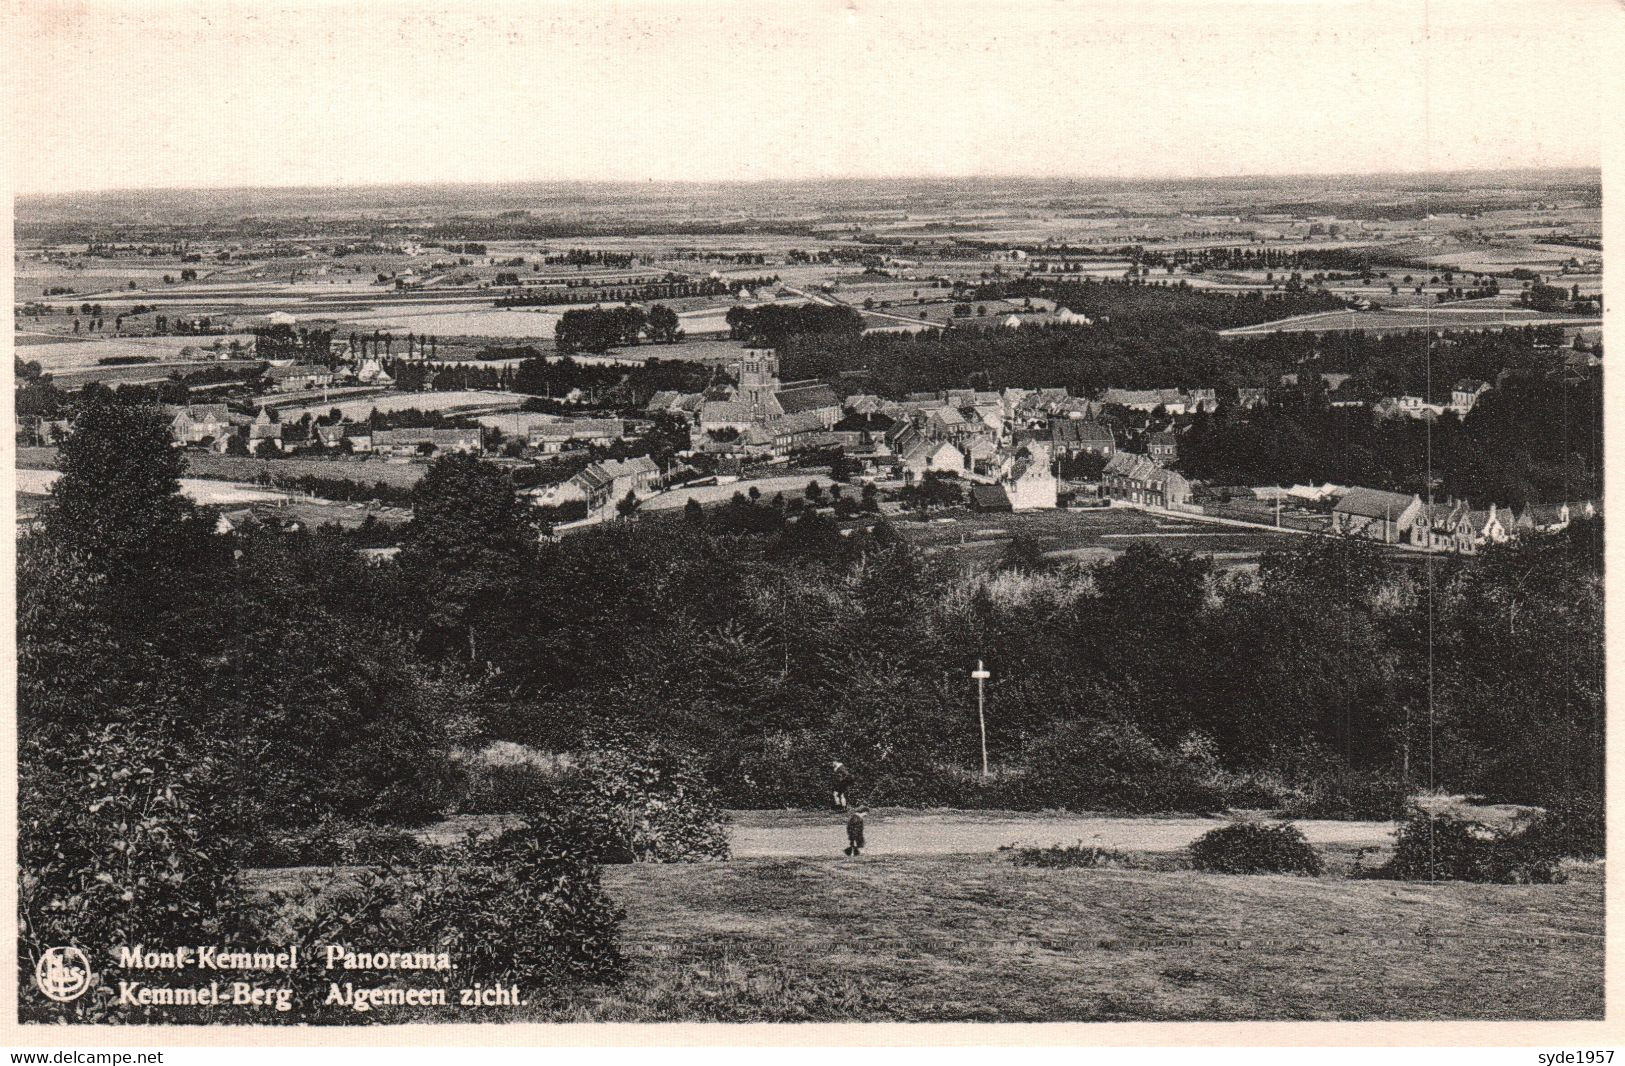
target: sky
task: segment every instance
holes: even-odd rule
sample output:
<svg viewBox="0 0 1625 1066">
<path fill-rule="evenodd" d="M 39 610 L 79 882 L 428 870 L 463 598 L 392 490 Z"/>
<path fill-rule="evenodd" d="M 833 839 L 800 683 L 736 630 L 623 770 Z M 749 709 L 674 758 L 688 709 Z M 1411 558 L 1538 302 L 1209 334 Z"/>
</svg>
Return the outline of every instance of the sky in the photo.
<svg viewBox="0 0 1625 1066">
<path fill-rule="evenodd" d="M 1601 0 L 1257 0 L 1238 3 L 1203 0 L 845 0 L 470 3 L 338 2 L 27 2 L 12 32 L 12 186 L 18 194 L 110 189 L 554 180 L 735 180 L 992 175 L 1116 177 L 1347 173 L 1599 165 L 1605 119 L 1594 86 L 1614 68 L 1603 42 L 1618 30 L 1620 8 Z"/>
</svg>

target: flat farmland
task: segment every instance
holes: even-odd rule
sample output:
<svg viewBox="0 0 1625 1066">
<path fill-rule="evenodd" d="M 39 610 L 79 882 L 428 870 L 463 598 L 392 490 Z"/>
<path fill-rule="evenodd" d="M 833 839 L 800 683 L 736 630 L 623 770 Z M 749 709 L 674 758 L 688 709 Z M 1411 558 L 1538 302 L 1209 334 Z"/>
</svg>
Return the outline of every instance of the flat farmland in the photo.
<svg viewBox="0 0 1625 1066">
<path fill-rule="evenodd" d="M 179 493 L 198 504 L 217 506 L 239 506 L 260 503 L 284 503 L 293 498 L 287 493 L 255 485 L 200 478 L 182 477 L 179 481 Z M 22 468 L 14 471 L 16 490 L 20 495 L 47 496 L 62 473 L 56 469 Z"/>
<path fill-rule="evenodd" d="M 302 414 L 323 415 L 336 407 L 347 419 L 358 420 L 365 418 L 375 410 L 381 413 L 411 409 L 448 413 L 482 413 L 518 409 L 529 396 L 510 392 L 487 392 L 471 390 L 456 390 L 440 392 L 394 392 L 352 400 L 320 401 L 284 408 L 279 413 L 284 421 L 297 420 Z"/>
<path fill-rule="evenodd" d="M 1397 308 L 1380 311 L 1334 311 L 1298 316 L 1255 325 L 1220 331 L 1218 335 L 1227 337 L 1289 332 L 1364 332 L 1383 333 L 1413 330 L 1465 330 L 1494 329 L 1530 325 L 1600 325 L 1601 318 L 1560 314 L 1546 314 L 1526 309 L 1507 307 L 1475 308 L 1445 305 L 1428 308 Z"/>
<path fill-rule="evenodd" d="M 55 384 L 65 388 L 78 388 L 94 381 L 114 388 L 120 384 L 145 384 L 167 380 L 173 374 L 209 369 L 243 369 L 257 365 L 249 361 L 187 361 L 104 367 L 54 373 Z"/>
<path fill-rule="evenodd" d="M 1058 561 L 1092 562 L 1111 558 L 1135 544 L 1152 545 L 1210 556 L 1222 566 L 1244 565 L 1255 560 L 1263 550 L 1294 534 L 1183 520 L 1127 508 L 1106 508 L 1086 510 L 1051 510 L 982 515 L 963 509 L 940 513 L 924 523 L 907 518 L 894 523 L 900 534 L 921 548 L 981 562 L 996 560 L 1017 534 L 1035 537 L 1046 555 Z"/>
<path fill-rule="evenodd" d="M 1548 272 L 1555 271 L 1560 264 L 1571 257 L 1596 258 L 1599 253 L 1526 241 L 1495 241 L 1442 248 L 1430 245 L 1417 246 L 1408 250 L 1406 255 L 1437 265 L 1441 268 L 1489 273 L 1505 273 L 1511 269 L 1519 267 Z"/>
<path fill-rule="evenodd" d="M 237 482 L 255 482 L 262 473 L 283 479 L 311 476 L 322 478 L 345 479 L 371 485 L 381 481 L 394 488 L 410 489 L 421 479 L 426 469 L 425 464 L 414 462 L 392 462 L 380 459 L 348 458 L 321 459 L 293 458 L 264 459 L 255 457 L 218 455 L 210 453 L 187 453 L 186 472 L 191 478 Z"/>
<path fill-rule="evenodd" d="M 183 361 L 204 361 L 213 351 L 216 340 L 225 349 L 234 341 L 245 346 L 253 343 L 254 339 L 249 333 L 220 336 L 98 337 L 93 339 L 71 340 L 44 338 L 28 345 L 27 360 L 39 362 L 43 370 L 53 373 L 96 368 L 102 358 L 146 357 L 163 362 Z"/>
<path fill-rule="evenodd" d="M 399 332 L 411 331 L 439 336 L 472 336 L 519 340 L 544 340 L 551 343 L 562 312 L 552 308 L 495 308 L 487 301 L 483 304 L 461 304 L 455 309 L 404 310 L 397 308 L 379 308 L 374 310 L 336 313 L 342 326 L 350 324 L 370 330 L 375 329 Z"/>
<path fill-rule="evenodd" d="M 775 495 L 782 494 L 787 500 L 803 494 L 809 482 L 816 482 L 826 490 L 834 483 L 825 475 L 802 473 L 737 481 L 732 483 L 671 489 L 650 498 L 642 506 L 647 510 L 666 510 L 684 507 L 691 499 L 704 506 L 728 503 L 736 493 L 746 495 L 755 487 L 763 500 L 771 500 Z"/>
</svg>

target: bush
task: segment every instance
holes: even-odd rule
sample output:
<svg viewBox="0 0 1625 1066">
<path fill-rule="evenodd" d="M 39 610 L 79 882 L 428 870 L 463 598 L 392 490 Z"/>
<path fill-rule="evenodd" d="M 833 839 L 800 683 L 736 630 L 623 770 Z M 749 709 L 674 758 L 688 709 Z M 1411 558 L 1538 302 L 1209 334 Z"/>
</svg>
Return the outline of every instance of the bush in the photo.
<svg viewBox="0 0 1625 1066">
<path fill-rule="evenodd" d="M 1536 817 L 1523 832 L 1523 836 L 1538 843 L 1544 851 L 1561 857 L 1585 860 L 1603 858 L 1606 853 L 1606 825 L 1602 801 L 1582 798 L 1554 804 Z"/>
<path fill-rule="evenodd" d="M 1318 875 L 1324 870 L 1321 858 L 1296 826 L 1289 824 L 1266 825 L 1252 822 L 1237 822 L 1210 831 L 1189 846 L 1195 869 L 1213 872 L 1242 874 L 1275 873 Z"/>
<path fill-rule="evenodd" d="M 248 865 L 261 868 L 356 865 L 374 865 L 417 861 L 434 849 L 409 832 L 392 827 L 353 826 L 328 817 L 307 830 L 278 834 L 254 843 L 246 859 Z"/>
<path fill-rule="evenodd" d="M 19 983 L 21 1016 L 30 1020 L 165 1022 L 174 1016 L 165 1008 L 135 1010 L 114 1007 L 108 983 L 68 1005 L 48 1001 L 34 989 L 33 969 L 46 947 L 78 946 L 96 971 L 106 970 L 116 946 L 230 943 L 241 930 L 244 911 L 233 846 L 214 826 L 217 814 L 227 808 L 226 798 L 211 789 L 208 764 L 134 726 L 110 725 L 64 751 L 42 751 L 37 744 L 24 745 L 20 762 L 19 830 L 20 899 Z"/>
<path fill-rule="evenodd" d="M 727 819 L 701 769 L 697 755 L 643 741 L 620 739 L 593 745 L 580 754 L 578 764 L 556 781 L 537 791 L 527 812 L 532 832 L 559 852 L 596 862 L 692 862 L 729 858 Z"/>
<path fill-rule="evenodd" d="M 474 984 L 518 986 L 519 994 L 533 1002 L 573 987 L 617 979 L 625 969 L 618 936 L 623 913 L 604 893 L 597 868 L 548 844 L 536 831 L 510 833 L 495 841 L 473 839 L 439 851 L 433 864 L 396 863 L 338 884 L 309 889 L 298 897 L 284 899 L 263 939 L 270 943 L 298 945 L 305 964 L 290 976 L 296 1009 L 257 1017 L 255 1021 L 341 1023 L 405 1020 L 416 1017 L 451 1021 L 456 1015 L 442 1007 L 369 1006 L 327 1002 L 331 988 L 446 987 L 450 1004 L 457 1002 L 457 989 Z M 408 945 L 413 952 L 444 953 L 454 970 L 327 969 L 325 951 L 331 946 L 369 953 L 391 945 Z"/>
<path fill-rule="evenodd" d="M 1316 772 L 1304 790 L 1288 799 L 1282 809 L 1283 816 L 1300 819 L 1310 818 L 1350 820 L 1392 820 L 1403 817 L 1407 802 L 1406 792 L 1398 778 L 1382 773 L 1357 771 L 1338 764 Z"/>
<path fill-rule="evenodd" d="M 1394 857 L 1368 875 L 1376 878 L 1411 881 L 1460 881 L 1502 883 L 1558 883 L 1567 879 L 1560 866 L 1566 842 L 1554 823 L 1541 830 L 1540 819 L 1504 830 L 1492 829 L 1479 822 L 1453 814 L 1437 814 L 1417 809 L 1399 832 Z"/>
<path fill-rule="evenodd" d="M 466 793 L 459 807 L 465 814 L 507 814 L 537 809 L 551 798 L 552 776 L 544 770 L 528 763 L 481 763 L 470 767 L 466 779 Z"/>
<path fill-rule="evenodd" d="M 1017 866 L 1030 866 L 1042 868 L 1085 868 L 1120 867 L 1128 865 L 1126 857 L 1114 850 L 1085 845 L 1080 842 L 1072 845 L 1055 844 L 1046 848 L 1026 847 L 1016 849 L 1013 861 Z"/>
<path fill-rule="evenodd" d="M 731 808 L 756 809 L 815 806 L 829 803 L 828 777 L 830 761 L 827 744 L 810 737 L 776 733 L 730 745 L 713 757 L 709 768 L 711 779 L 722 783 L 720 796 Z"/>
<path fill-rule="evenodd" d="M 1012 798 L 1024 807 L 1060 807 L 1072 810 L 1117 810 L 1135 813 L 1165 812 L 1212 813 L 1226 808 L 1226 797 L 1205 762 L 1167 751 L 1130 723 L 1119 722 L 1089 727 L 1065 727 L 1039 747 L 1019 785 L 1012 785 Z"/>
</svg>

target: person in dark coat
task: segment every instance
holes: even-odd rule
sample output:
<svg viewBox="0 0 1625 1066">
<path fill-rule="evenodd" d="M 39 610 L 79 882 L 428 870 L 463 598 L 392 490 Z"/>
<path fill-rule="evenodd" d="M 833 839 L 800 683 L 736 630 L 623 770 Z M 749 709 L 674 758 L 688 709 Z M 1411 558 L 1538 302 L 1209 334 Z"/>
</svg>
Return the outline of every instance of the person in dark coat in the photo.
<svg viewBox="0 0 1625 1066">
<path fill-rule="evenodd" d="M 843 811 L 847 809 L 847 794 L 852 781 L 852 774 L 841 761 L 836 760 L 832 762 L 831 776 L 831 784 L 832 798 L 835 808 Z"/>
<path fill-rule="evenodd" d="M 844 852 L 849 856 L 858 856 L 865 845 L 865 821 L 866 807 L 861 807 L 850 815 L 846 827 L 849 844 Z"/>
</svg>

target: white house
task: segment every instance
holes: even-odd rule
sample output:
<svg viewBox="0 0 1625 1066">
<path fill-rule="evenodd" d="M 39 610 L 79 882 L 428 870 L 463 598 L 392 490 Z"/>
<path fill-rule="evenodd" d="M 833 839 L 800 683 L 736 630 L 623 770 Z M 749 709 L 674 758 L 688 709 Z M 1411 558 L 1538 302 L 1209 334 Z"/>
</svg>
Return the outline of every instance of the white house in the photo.
<svg viewBox="0 0 1625 1066">
<path fill-rule="evenodd" d="M 1025 446 L 1022 454 L 1016 459 L 1002 483 L 1014 511 L 1055 508 L 1058 502 L 1057 483 L 1052 471 L 1049 450 L 1042 443 L 1034 441 Z"/>
<path fill-rule="evenodd" d="M 964 455 L 956 446 L 943 441 L 920 441 L 905 451 L 900 464 L 906 478 L 918 480 L 923 478 L 927 472 L 945 473 L 955 477 L 963 477 L 966 470 Z"/>
</svg>

